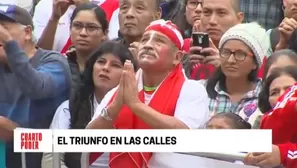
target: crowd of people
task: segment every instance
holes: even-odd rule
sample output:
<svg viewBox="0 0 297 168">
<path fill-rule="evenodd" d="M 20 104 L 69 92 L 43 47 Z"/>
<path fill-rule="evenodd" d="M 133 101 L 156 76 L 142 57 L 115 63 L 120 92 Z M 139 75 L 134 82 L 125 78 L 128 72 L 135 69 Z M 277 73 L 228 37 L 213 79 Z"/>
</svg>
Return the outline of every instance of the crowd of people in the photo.
<svg viewBox="0 0 297 168">
<path fill-rule="evenodd" d="M 6 142 L 6 168 L 21 168 L 21 154 L 13 152 L 12 130 L 17 127 L 40 129 L 214 129 L 272 129 L 273 144 L 271 153 L 248 153 L 243 162 L 244 164 L 268 168 L 282 167 L 287 168 L 297 168 L 297 88 L 295 84 L 297 80 L 297 0 L 148 0 L 32 0 L 32 6 L 25 8 L 21 5 L 0 1 L 0 138 Z M 180 168 L 182 162 L 184 167 L 192 168 L 200 166 L 199 161 L 195 161 L 195 157 L 172 153 L 118 153 L 91 153 L 89 157 L 89 166 L 95 168 L 118 168 L 122 167 L 133 168 L 147 167 L 158 168 Z M 53 153 L 26 153 L 26 165 L 30 168 L 53 168 Z M 63 153 L 60 160 L 62 168 L 81 168 L 81 154 L 77 153 Z M 207 35 L 207 46 L 197 46 L 192 38 L 195 33 Z"/>
</svg>

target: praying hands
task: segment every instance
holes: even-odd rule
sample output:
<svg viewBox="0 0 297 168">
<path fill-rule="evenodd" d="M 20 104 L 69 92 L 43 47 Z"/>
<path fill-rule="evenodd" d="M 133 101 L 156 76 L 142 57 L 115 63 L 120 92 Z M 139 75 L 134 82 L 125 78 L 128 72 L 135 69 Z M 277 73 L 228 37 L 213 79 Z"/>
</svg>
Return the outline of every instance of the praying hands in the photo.
<svg viewBox="0 0 297 168">
<path fill-rule="evenodd" d="M 119 106 L 126 105 L 129 107 L 130 107 L 141 102 L 139 99 L 138 94 L 137 81 L 135 75 L 133 64 L 132 65 L 131 61 L 126 61 L 124 65 L 124 69 L 122 74 L 118 89 L 117 94 L 113 102 Z"/>
</svg>

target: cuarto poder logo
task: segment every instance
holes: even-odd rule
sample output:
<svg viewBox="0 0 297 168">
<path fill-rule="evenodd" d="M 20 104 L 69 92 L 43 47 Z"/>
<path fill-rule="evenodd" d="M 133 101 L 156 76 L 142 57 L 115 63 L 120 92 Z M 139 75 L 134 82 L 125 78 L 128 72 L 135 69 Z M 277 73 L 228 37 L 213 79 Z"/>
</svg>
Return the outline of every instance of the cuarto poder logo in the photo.
<svg viewBox="0 0 297 168">
<path fill-rule="evenodd" d="M 43 138 L 42 133 L 38 132 L 27 133 L 25 132 L 26 133 L 21 133 L 21 149 L 32 150 L 39 150 L 39 145 Z"/>
<path fill-rule="evenodd" d="M 52 152 L 53 150 L 53 130 L 47 129 L 36 129 L 20 128 L 16 128 L 14 131 L 14 152 Z"/>
</svg>

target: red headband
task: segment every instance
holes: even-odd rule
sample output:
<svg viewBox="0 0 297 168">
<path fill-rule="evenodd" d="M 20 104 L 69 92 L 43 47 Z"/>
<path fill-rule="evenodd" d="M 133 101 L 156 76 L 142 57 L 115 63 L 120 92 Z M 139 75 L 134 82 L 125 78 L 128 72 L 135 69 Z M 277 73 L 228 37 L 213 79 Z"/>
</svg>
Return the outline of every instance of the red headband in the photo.
<svg viewBox="0 0 297 168">
<path fill-rule="evenodd" d="M 179 50 L 182 50 L 183 45 L 184 41 L 182 36 L 176 25 L 174 24 L 170 21 L 166 21 L 162 19 L 158 20 L 151 22 L 151 24 L 147 27 L 145 31 L 153 30 L 161 33 L 167 36 L 175 45 Z"/>
</svg>

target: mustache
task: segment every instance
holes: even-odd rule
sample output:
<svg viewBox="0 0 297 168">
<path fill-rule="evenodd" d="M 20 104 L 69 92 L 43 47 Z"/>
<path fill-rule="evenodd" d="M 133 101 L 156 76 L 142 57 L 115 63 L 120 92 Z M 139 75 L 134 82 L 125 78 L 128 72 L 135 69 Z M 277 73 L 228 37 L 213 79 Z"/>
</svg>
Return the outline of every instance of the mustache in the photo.
<svg viewBox="0 0 297 168">
<path fill-rule="evenodd" d="M 141 55 L 148 55 L 155 56 L 156 55 L 154 51 L 150 49 L 145 49 L 141 51 L 140 54 Z"/>
</svg>

